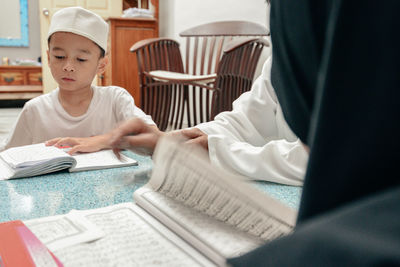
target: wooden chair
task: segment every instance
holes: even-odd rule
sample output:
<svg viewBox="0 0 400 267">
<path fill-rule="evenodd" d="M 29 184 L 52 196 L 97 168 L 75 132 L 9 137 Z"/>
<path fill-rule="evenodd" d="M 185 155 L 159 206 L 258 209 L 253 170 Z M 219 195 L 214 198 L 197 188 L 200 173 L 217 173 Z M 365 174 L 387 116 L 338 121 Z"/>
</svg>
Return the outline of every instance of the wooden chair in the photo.
<svg viewBox="0 0 400 267">
<path fill-rule="evenodd" d="M 167 128 L 176 129 L 182 128 L 185 101 L 186 97 L 183 85 L 172 82 L 160 82 L 153 78 L 150 72 L 155 70 L 159 70 L 180 73 L 184 73 L 181 55 L 179 48 L 179 43 L 171 39 L 165 38 L 153 38 L 139 41 L 132 46 L 130 51 L 136 53 L 138 66 L 140 88 L 141 92 L 141 108 L 146 114 L 151 115 L 160 130 L 166 130 Z"/>
<path fill-rule="evenodd" d="M 251 36 L 256 37 L 268 36 L 269 32 L 265 27 L 259 24 L 247 21 L 218 21 L 197 26 L 186 30 L 180 33 L 180 36 L 186 38 L 185 59 L 185 71 L 187 74 L 200 75 L 216 73 L 223 49 L 226 42 L 238 37 L 247 37 Z"/>
<path fill-rule="evenodd" d="M 265 36 L 270 35 L 265 27 L 255 23 L 244 21 L 223 21 L 204 24 L 184 31 L 180 35 L 186 38 L 185 68 L 183 62 L 178 43 L 172 39 L 158 38 L 141 41 L 133 45 L 130 51 L 137 55 L 140 80 L 142 108 L 147 114 L 151 115 L 161 130 L 182 128 L 184 119 L 188 127 L 193 126 L 199 123 L 208 121 L 213 117 L 211 109 L 218 68 L 223 50 L 227 43 L 233 39 L 244 38 L 251 36 Z M 219 107 L 222 108 L 221 95 L 218 99 Z M 168 103 L 173 105 L 167 112 Z M 157 93 L 158 97 L 154 98 Z"/>
<path fill-rule="evenodd" d="M 223 55 L 218 67 L 217 76 L 214 86 L 215 90 L 212 103 L 210 120 L 213 120 L 218 113 L 232 110 L 232 102 L 238 98 L 243 93 L 250 90 L 252 86 L 257 65 L 258 65 L 259 59 L 264 47 L 269 45 L 268 41 L 263 38 L 247 38 L 249 39 L 231 41 L 225 48 Z"/>
</svg>

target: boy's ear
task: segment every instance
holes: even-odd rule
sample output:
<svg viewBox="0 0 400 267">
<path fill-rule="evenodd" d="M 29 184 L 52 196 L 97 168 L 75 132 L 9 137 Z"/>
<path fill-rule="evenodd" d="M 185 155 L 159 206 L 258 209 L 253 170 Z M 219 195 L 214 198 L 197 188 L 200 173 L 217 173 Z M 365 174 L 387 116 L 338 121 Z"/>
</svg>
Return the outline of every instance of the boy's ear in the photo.
<svg viewBox="0 0 400 267">
<path fill-rule="evenodd" d="M 109 60 L 108 56 L 106 54 L 104 57 L 99 60 L 99 62 L 97 70 L 97 74 L 102 74 L 104 72 Z"/>
</svg>

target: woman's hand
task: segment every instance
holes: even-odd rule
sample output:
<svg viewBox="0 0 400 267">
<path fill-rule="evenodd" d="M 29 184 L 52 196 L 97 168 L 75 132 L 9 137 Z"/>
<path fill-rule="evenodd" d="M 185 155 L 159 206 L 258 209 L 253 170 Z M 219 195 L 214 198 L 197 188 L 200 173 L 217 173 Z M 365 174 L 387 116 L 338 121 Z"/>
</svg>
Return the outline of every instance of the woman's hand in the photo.
<svg viewBox="0 0 400 267">
<path fill-rule="evenodd" d="M 168 135 L 173 136 L 179 136 L 184 138 L 185 140 L 185 144 L 192 145 L 198 145 L 207 150 L 208 150 L 208 135 L 203 132 L 197 128 L 187 128 L 189 129 L 184 129 L 168 133 Z"/>
<path fill-rule="evenodd" d="M 135 118 L 125 122 L 115 129 L 110 132 L 110 145 L 114 150 L 117 154 L 119 150 L 124 149 L 128 149 L 133 151 L 139 154 L 150 155 L 153 153 L 158 141 L 160 137 L 164 135 L 164 132 L 160 131 L 157 127 L 153 125 L 149 125 L 140 119 Z"/>
</svg>

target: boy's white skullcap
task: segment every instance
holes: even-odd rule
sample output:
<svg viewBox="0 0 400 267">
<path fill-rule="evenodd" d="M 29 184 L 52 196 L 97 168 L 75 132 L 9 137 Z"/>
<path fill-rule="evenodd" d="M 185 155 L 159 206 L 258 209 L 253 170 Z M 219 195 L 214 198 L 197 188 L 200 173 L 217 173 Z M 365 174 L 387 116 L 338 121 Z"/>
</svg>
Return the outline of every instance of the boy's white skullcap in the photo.
<svg viewBox="0 0 400 267">
<path fill-rule="evenodd" d="M 54 32 L 68 32 L 83 36 L 91 40 L 97 44 L 107 52 L 108 28 L 108 24 L 98 15 L 90 11 L 80 7 L 68 7 L 60 10 L 55 13 L 52 18 L 48 34 L 48 39 Z"/>
</svg>

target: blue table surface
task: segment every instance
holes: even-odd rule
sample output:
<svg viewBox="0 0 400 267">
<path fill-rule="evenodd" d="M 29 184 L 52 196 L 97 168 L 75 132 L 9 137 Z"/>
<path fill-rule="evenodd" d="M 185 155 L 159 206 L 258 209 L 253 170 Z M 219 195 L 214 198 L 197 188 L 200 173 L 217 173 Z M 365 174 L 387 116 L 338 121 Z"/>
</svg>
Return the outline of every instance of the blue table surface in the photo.
<svg viewBox="0 0 400 267">
<path fill-rule="evenodd" d="M 90 209 L 108 206 L 119 203 L 133 201 L 133 192 L 140 187 L 147 183 L 153 166 L 151 158 L 142 156 L 129 152 L 123 154 L 135 159 L 139 162 L 138 166 L 134 166 L 99 170 L 70 173 L 67 171 L 63 171 L 51 174 L 28 178 L 0 181 L 0 222 L 12 220 L 22 220 L 68 213 L 72 209 Z M 294 209 L 298 208 L 301 192 L 301 187 L 288 186 L 265 182 L 254 182 L 255 187 L 262 191 L 266 192 Z"/>
</svg>

